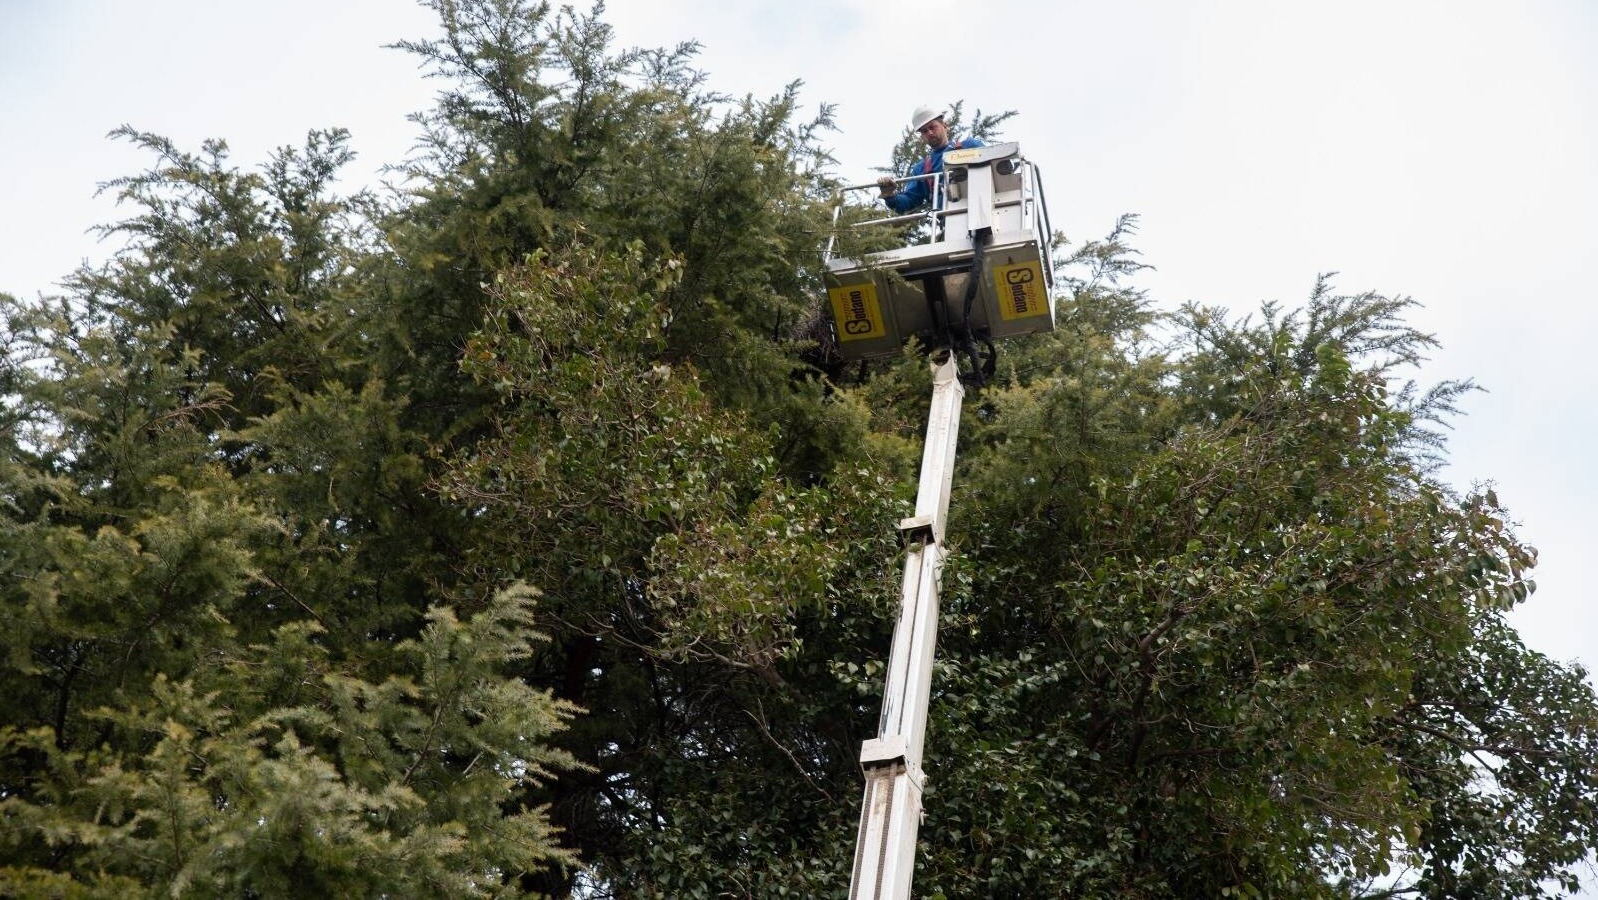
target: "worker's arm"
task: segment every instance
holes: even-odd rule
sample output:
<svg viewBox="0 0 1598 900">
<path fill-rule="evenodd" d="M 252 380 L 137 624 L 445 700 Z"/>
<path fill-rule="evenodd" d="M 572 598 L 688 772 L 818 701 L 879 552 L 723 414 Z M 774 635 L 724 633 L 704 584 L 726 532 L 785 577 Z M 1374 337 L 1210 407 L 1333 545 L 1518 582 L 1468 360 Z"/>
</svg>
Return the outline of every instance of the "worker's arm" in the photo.
<svg viewBox="0 0 1598 900">
<path fill-rule="evenodd" d="M 907 182 L 901 190 L 893 194 L 885 193 L 893 184 L 892 178 L 879 179 L 879 185 L 884 191 L 882 198 L 883 202 L 896 213 L 903 214 L 920 206 L 927 201 L 929 179 L 919 178 Z"/>
</svg>

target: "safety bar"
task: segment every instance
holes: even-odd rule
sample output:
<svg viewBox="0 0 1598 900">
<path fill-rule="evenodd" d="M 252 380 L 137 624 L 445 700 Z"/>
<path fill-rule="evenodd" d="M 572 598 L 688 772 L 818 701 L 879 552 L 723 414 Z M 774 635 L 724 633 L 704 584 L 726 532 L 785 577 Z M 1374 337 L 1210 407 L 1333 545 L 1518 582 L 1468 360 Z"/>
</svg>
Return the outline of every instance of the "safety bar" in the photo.
<svg viewBox="0 0 1598 900">
<path fill-rule="evenodd" d="M 836 240 L 838 222 L 844 205 L 844 195 L 851 192 L 879 189 L 879 181 L 865 183 L 846 186 L 838 189 L 838 200 L 833 210 L 832 224 L 823 256 L 827 261 L 832 258 Z M 852 227 L 901 224 L 919 221 L 933 222 L 935 216 L 941 212 L 941 208 L 930 208 L 925 211 L 884 217 L 856 223 Z M 937 172 L 892 178 L 893 184 L 900 185 L 919 180 L 927 180 L 933 183 L 928 187 L 933 196 L 941 196 L 946 172 L 941 170 Z M 928 236 L 928 243 L 935 241 L 936 230 Z"/>
<path fill-rule="evenodd" d="M 1024 157 L 1017 157 L 1017 162 L 1024 166 L 1028 174 L 1024 179 L 1020 204 L 1023 208 L 1023 221 L 1029 221 L 1039 244 L 1039 251 L 1052 280 L 1052 246 L 1053 230 L 1044 194 L 1042 175 L 1039 167 Z M 943 218 L 950 214 L 942 203 L 935 202 L 923 211 L 883 217 L 856 223 L 851 227 L 905 224 L 924 221 L 930 225 L 923 244 L 932 244 L 942 240 Z M 880 185 L 874 181 L 840 188 L 824 253 L 824 260 L 831 260 L 835 249 L 839 220 L 845 204 L 845 195 L 852 192 L 874 190 Z M 894 177 L 892 183 L 902 185 L 917 180 L 928 180 L 933 198 L 942 197 L 946 187 L 946 171 Z M 1014 200 L 999 204 L 1005 206 L 1015 205 Z"/>
<path fill-rule="evenodd" d="M 1052 285 L 1053 277 L 1053 248 L 1052 244 L 1054 235 L 1046 201 L 1041 169 L 1035 165 L 1029 164 L 1032 184 L 1032 201 L 1040 213 L 1039 222 L 1041 226 L 1039 237 L 1039 249 L 1045 264 L 1045 270 L 1048 274 L 1048 280 Z"/>
<path fill-rule="evenodd" d="M 941 180 L 943 173 L 941 170 L 936 172 L 896 177 L 892 178 L 893 184 L 905 184 L 917 180 Z M 870 189 L 879 187 L 879 180 L 860 184 L 847 186 L 839 189 L 839 193 Z"/>
</svg>

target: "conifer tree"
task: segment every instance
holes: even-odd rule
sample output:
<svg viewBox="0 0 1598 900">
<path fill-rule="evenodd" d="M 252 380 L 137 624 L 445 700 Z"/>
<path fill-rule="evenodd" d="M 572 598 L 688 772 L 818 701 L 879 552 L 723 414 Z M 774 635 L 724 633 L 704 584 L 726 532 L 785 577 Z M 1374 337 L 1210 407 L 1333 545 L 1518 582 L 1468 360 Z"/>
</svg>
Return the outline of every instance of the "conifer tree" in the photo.
<svg viewBox="0 0 1598 900">
<path fill-rule="evenodd" d="M 362 201 L 330 194 L 332 175 L 348 156 L 341 133 L 313 133 L 302 150 L 283 150 L 258 174 L 233 170 L 219 141 L 190 156 L 157 137 L 121 131 L 157 156 L 152 170 L 114 185 L 137 212 L 117 228 L 133 237 L 129 249 L 104 268 L 75 275 L 66 296 L 42 305 L 5 300 L 5 464 L 0 470 L 0 597 L 7 619 L 0 689 L 6 712 L 0 731 L 0 893 L 24 896 L 469 896 L 505 893 L 524 875 L 567 860 L 542 811 L 516 802 L 524 787 L 576 762 L 547 743 L 575 710 L 506 674 L 537 651 L 533 591 L 509 583 L 476 597 L 442 591 L 448 570 L 428 562 L 414 536 L 445 517 L 425 486 L 425 447 L 396 423 L 405 401 L 388 394 L 364 351 L 371 328 L 348 298 L 359 289 L 354 259 L 372 252 L 358 227 Z"/>
<path fill-rule="evenodd" d="M 404 43 L 441 86 L 398 194 L 335 193 L 349 137 L 321 131 L 252 172 L 233 168 L 220 141 L 189 154 L 158 136 L 122 129 L 155 163 L 113 186 L 131 207 L 128 250 L 45 304 L 4 299 L 0 377 L 0 602 L 10 626 L 0 641 L 0 893 L 54 896 L 846 896 L 859 799 L 858 746 L 873 731 L 898 588 L 897 521 L 912 497 L 930 379 L 919 354 L 842 373 L 816 370 L 800 333 L 822 298 L 818 257 L 830 211 L 826 108 L 805 122 L 797 85 L 766 100 L 720 94 L 694 65 L 694 47 L 618 51 L 599 6 L 587 14 L 519 0 L 434 0 L 440 34 Z M 968 394 L 952 512 L 917 890 L 931 896 L 1538 897 L 1570 889 L 1598 828 L 1594 695 L 1583 673 L 1524 648 L 1504 614 L 1531 597 L 1534 559 L 1490 490 L 1461 495 L 1437 480 L 1438 428 L 1467 384 L 1406 385 L 1431 340 L 1403 322 L 1411 301 L 1317 285 L 1299 310 L 1268 306 L 1252 317 L 1198 305 L 1165 316 L 1141 293 L 1130 218 L 1102 240 L 1062 248 L 1056 331 L 1004 345 L 995 378 Z M 1006 117 L 977 114 L 969 130 L 995 139 Z"/>
</svg>

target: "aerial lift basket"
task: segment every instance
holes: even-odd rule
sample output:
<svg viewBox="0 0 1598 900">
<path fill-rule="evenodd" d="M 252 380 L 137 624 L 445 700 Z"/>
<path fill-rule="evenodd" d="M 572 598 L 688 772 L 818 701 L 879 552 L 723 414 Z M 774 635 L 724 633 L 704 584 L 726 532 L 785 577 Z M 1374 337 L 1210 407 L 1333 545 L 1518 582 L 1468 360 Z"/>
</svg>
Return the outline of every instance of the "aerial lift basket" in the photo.
<svg viewBox="0 0 1598 900">
<path fill-rule="evenodd" d="M 985 341 L 1053 330 L 1051 231 L 1038 168 L 1022 156 L 1017 142 L 946 151 L 943 171 L 898 179 L 899 183 L 926 178 L 933 201 L 928 211 L 858 223 L 855 227 L 888 224 L 921 225 L 926 241 L 853 259 L 834 255 L 836 232 L 825 250 L 825 277 L 838 352 L 847 361 L 894 355 L 913 336 L 929 347 L 946 346 L 952 341 Z M 873 183 L 844 188 L 833 217 L 836 223 L 850 192 L 877 188 Z M 972 278 L 978 280 L 974 293 L 969 290 Z"/>
</svg>

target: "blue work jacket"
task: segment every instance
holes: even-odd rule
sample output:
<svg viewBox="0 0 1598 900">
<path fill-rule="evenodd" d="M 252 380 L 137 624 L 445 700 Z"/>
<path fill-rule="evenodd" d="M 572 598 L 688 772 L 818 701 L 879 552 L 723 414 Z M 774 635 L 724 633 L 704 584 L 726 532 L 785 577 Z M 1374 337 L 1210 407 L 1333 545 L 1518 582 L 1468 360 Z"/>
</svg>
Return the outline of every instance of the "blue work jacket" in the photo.
<svg viewBox="0 0 1598 900">
<path fill-rule="evenodd" d="M 904 189 L 891 197 L 882 198 L 888 207 L 900 214 L 906 213 L 928 202 L 932 179 L 920 178 L 905 184 Z M 963 138 L 958 140 L 952 139 L 936 150 L 906 173 L 907 176 L 925 175 L 943 171 L 943 156 L 946 151 L 985 146 L 979 138 Z"/>
</svg>

